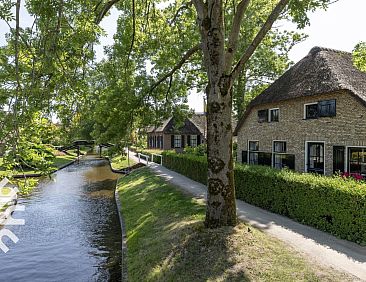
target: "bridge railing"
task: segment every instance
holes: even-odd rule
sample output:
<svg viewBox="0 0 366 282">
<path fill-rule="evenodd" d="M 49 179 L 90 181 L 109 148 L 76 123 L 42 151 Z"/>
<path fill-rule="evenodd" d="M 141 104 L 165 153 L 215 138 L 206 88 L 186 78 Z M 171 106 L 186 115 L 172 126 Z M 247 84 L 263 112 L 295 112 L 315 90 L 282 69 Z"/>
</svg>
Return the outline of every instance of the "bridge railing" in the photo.
<svg viewBox="0 0 366 282">
<path fill-rule="evenodd" d="M 141 160 L 141 157 L 144 157 L 146 161 L 147 165 L 149 162 L 149 158 L 151 158 L 147 155 L 140 153 L 138 153 L 138 159 L 140 164 Z"/>
</svg>

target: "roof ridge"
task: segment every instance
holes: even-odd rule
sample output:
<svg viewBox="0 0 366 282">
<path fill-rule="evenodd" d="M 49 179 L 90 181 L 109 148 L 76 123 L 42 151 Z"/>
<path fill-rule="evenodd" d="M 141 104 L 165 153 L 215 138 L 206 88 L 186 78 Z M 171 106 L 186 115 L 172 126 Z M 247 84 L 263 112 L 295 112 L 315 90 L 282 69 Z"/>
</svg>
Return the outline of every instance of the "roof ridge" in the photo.
<svg viewBox="0 0 366 282">
<path fill-rule="evenodd" d="M 326 51 L 338 53 L 342 54 L 346 54 L 350 55 L 352 53 L 345 51 L 339 50 L 331 48 L 324 47 L 318 46 L 316 46 L 312 48 L 309 52 L 309 54 L 313 54 L 317 53 L 321 51 Z"/>
</svg>

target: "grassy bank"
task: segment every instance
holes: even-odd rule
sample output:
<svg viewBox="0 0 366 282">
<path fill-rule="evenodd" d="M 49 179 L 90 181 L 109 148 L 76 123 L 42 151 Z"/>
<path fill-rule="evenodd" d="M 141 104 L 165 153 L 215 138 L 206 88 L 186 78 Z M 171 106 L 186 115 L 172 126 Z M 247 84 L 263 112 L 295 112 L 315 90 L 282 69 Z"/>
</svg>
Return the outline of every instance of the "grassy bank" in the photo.
<svg viewBox="0 0 366 282">
<path fill-rule="evenodd" d="M 61 156 L 56 156 L 53 162 L 52 166 L 56 168 L 59 168 L 75 160 L 75 156 L 65 155 L 59 155 Z M 20 170 L 18 170 L 14 173 L 17 174 L 22 174 L 24 173 L 25 175 L 38 174 L 39 172 L 40 171 L 29 169 L 25 169 L 24 171 Z M 0 157 L 0 176 L 6 173 L 5 168 L 2 167 L 3 160 Z"/>
<path fill-rule="evenodd" d="M 130 159 L 128 163 L 128 161 L 127 157 L 118 156 L 114 156 L 110 161 L 111 161 L 111 165 L 113 169 L 118 170 L 125 168 L 127 168 L 128 166 L 132 166 L 137 163 L 134 160 Z"/>
<path fill-rule="evenodd" d="M 134 281 L 277 281 L 347 281 L 351 278 L 332 269 L 325 268 L 310 262 L 283 243 L 271 237 L 260 231 L 241 223 L 235 228 L 226 227 L 215 230 L 206 230 L 202 224 L 205 213 L 204 203 L 185 195 L 174 187 L 152 173 L 148 168 L 136 170 L 128 176 L 120 179 L 118 186 L 127 233 L 127 259 L 129 280 Z"/>
</svg>

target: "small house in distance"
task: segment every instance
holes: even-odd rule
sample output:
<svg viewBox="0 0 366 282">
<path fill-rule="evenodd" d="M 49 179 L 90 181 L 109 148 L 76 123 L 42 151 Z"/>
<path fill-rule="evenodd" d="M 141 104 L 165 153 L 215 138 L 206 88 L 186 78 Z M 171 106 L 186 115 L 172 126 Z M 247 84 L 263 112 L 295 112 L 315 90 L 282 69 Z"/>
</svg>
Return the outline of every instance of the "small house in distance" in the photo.
<svg viewBox="0 0 366 282">
<path fill-rule="evenodd" d="M 161 125 L 157 127 L 151 126 L 147 131 L 147 145 L 149 149 L 155 149 L 170 150 L 175 149 L 178 151 L 182 150 L 186 146 L 196 147 L 202 143 L 205 143 L 206 135 L 206 114 L 195 114 L 191 117 L 186 119 L 183 126 L 179 128 L 176 128 L 174 119 L 175 118 L 171 117 L 163 121 Z"/>
<path fill-rule="evenodd" d="M 324 48 L 314 47 L 309 54 L 292 67 L 250 103 L 234 132 L 238 141 L 238 161 L 243 163 L 267 165 L 277 168 L 287 167 L 302 172 L 311 172 L 329 175 L 338 172 L 346 172 L 366 176 L 366 73 L 360 71 L 354 67 L 351 54 L 345 52 Z"/>
</svg>

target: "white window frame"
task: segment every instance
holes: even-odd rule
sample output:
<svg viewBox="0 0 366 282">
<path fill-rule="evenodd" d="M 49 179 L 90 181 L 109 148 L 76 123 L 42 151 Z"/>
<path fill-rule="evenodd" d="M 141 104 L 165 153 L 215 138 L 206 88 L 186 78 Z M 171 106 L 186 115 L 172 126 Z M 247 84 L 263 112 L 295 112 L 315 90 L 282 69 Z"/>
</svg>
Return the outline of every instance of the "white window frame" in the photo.
<svg viewBox="0 0 366 282">
<path fill-rule="evenodd" d="M 274 167 L 274 156 L 275 154 L 282 155 L 280 154 L 284 155 L 288 154 L 287 151 L 287 141 L 285 140 L 273 140 L 272 143 L 272 156 L 271 167 L 275 168 Z M 274 150 L 274 143 L 276 142 L 285 142 L 286 144 L 286 152 L 282 153 L 276 152 Z"/>
<path fill-rule="evenodd" d="M 313 103 L 308 103 L 304 104 L 304 106 L 303 119 L 306 120 L 307 119 L 306 116 L 306 106 L 310 105 L 314 105 L 319 103 L 317 102 L 311 102 Z"/>
<path fill-rule="evenodd" d="M 182 146 L 182 136 L 180 135 L 174 135 L 174 148 L 181 148 Z M 179 146 L 175 144 L 178 144 L 178 140 L 179 142 Z M 179 139 L 177 138 L 178 136 L 179 138 Z"/>
<path fill-rule="evenodd" d="M 198 141 L 198 136 L 196 135 L 190 135 L 190 146 L 193 147 L 197 147 Z M 195 140 L 195 144 L 193 146 L 192 141 L 193 140 Z M 195 137 L 195 139 L 192 138 Z"/>
<path fill-rule="evenodd" d="M 278 123 L 280 120 L 280 108 L 271 108 L 270 110 L 269 108 L 268 118 L 268 122 L 273 122 L 271 119 L 271 111 L 274 110 L 278 110 Z"/>
<path fill-rule="evenodd" d="M 305 141 L 305 152 L 304 169 L 307 174 L 308 172 L 308 167 L 307 163 L 308 153 L 307 147 L 308 149 L 308 143 L 322 143 L 324 144 L 323 149 L 324 147 L 324 170 L 323 175 L 325 175 L 326 171 L 326 142 L 324 141 Z"/>
<path fill-rule="evenodd" d="M 259 144 L 259 140 L 247 140 L 247 164 L 250 165 L 250 161 L 249 163 L 250 157 L 250 152 L 260 152 L 258 151 L 250 151 L 249 143 L 252 142 L 258 142 Z M 258 146 L 259 148 L 259 145 Z"/>
</svg>

